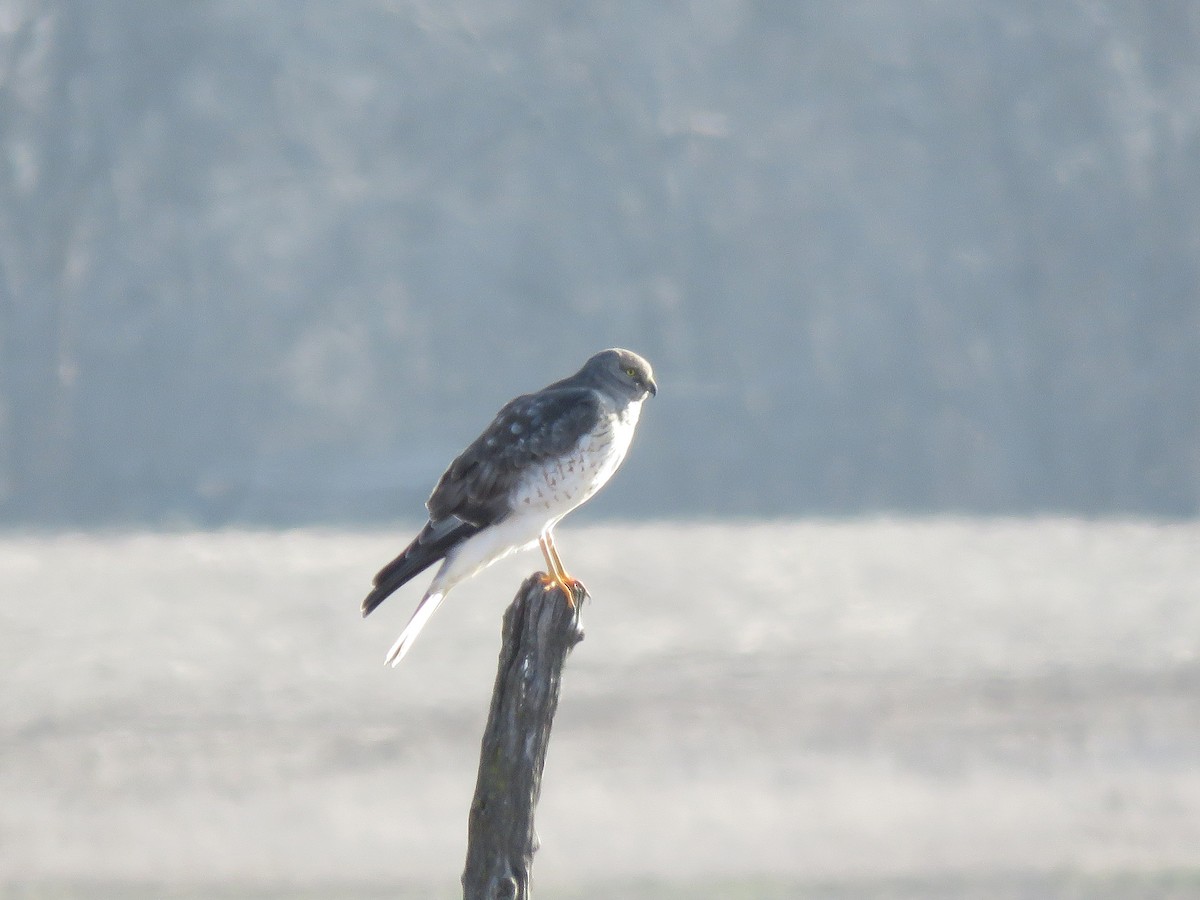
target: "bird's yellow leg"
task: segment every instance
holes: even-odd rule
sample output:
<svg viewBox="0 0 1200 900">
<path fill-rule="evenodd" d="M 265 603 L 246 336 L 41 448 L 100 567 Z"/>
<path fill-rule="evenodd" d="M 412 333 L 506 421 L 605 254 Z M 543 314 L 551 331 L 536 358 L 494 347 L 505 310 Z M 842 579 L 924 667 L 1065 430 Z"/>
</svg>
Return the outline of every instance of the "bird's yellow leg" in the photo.
<svg viewBox="0 0 1200 900">
<path fill-rule="evenodd" d="M 556 567 L 560 582 L 566 590 L 568 597 L 573 599 L 574 593 L 577 588 L 586 590 L 580 581 L 567 573 L 559 555 L 551 532 L 546 535 L 547 547 Z"/>
<path fill-rule="evenodd" d="M 547 533 L 546 538 L 546 542 L 548 550 L 558 573 L 564 582 L 571 583 L 577 583 L 577 579 L 574 578 L 567 573 L 559 555 L 552 533 Z"/>
<path fill-rule="evenodd" d="M 564 593 L 570 607 L 574 609 L 574 588 L 579 582 L 565 573 L 550 535 L 546 534 L 537 538 L 548 568 L 548 572 L 542 580 L 544 586 L 548 589 L 553 586 L 559 587 Z"/>
<path fill-rule="evenodd" d="M 547 567 L 547 586 L 550 583 L 559 584 L 558 574 L 559 570 L 551 553 L 550 548 L 545 536 L 539 536 L 538 541 L 539 546 L 542 551 Z"/>
</svg>

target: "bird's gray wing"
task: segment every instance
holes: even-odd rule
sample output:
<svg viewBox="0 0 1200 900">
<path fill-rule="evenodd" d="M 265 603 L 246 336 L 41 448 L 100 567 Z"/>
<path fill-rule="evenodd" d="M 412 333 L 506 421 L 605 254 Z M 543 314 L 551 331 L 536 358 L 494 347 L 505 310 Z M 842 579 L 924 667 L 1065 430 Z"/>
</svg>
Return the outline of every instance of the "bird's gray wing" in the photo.
<svg viewBox="0 0 1200 900">
<path fill-rule="evenodd" d="M 603 402 L 600 393 L 592 388 L 564 385 L 560 383 L 538 392 L 518 397 L 504 406 L 484 432 L 456 458 L 440 479 L 427 503 L 431 519 L 436 521 L 451 516 L 480 527 L 487 527 L 510 513 L 509 499 L 515 486 L 531 465 L 567 454 L 583 436 L 595 428 L 603 414 Z"/>
<path fill-rule="evenodd" d="M 365 617 L 396 590 L 433 564 L 445 557 L 448 552 L 481 530 L 478 526 L 451 517 L 427 522 L 417 536 L 402 552 L 375 575 L 372 590 L 362 602 L 362 613 Z"/>
</svg>

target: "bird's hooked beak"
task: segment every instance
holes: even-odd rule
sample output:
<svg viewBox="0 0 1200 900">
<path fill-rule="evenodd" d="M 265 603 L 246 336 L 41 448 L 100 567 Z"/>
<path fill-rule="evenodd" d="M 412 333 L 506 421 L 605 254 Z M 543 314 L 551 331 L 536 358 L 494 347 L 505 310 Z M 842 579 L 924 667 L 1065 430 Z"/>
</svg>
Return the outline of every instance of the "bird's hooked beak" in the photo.
<svg viewBox="0 0 1200 900">
<path fill-rule="evenodd" d="M 651 396 L 656 396 L 657 392 L 657 386 L 655 381 L 651 378 L 647 380 L 645 385 L 646 389 Z"/>
</svg>

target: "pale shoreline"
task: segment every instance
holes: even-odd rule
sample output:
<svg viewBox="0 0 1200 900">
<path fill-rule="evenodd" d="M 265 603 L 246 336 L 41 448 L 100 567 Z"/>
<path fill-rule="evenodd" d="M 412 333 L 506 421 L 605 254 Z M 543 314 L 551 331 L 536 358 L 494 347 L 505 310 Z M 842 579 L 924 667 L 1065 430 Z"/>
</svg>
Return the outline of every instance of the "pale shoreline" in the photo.
<svg viewBox="0 0 1200 900">
<path fill-rule="evenodd" d="M 590 586 L 586 639 L 570 660 L 539 813 L 538 885 L 582 898 L 585 884 L 654 882 L 661 897 L 689 882 L 835 885 L 852 898 L 857 885 L 926 885 L 979 884 L 969 896 L 1010 897 L 1021 880 L 1168 879 L 1171 897 L 1199 895 L 1200 806 L 1200 522 L 886 518 L 787 522 L 564 525 L 559 542 L 569 568 Z M 503 563 L 454 593 L 400 670 L 384 670 L 381 658 L 420 592 L 403 592 L 364 622 L 356 608 L 374 570 L 407 538 L 407 530 L 10 535 L 0 538 L 0 656 L 7 672 L 0 707 L 0 887 L 169 884 L 188 897 L 189 886 L 245 885 L 221 895 L 307 895 L 303 887 L 412 884 L 432 895 L 457 882 L 480 729 L 493 674 L 500 613 L 537 554 Z"/>
</svg>

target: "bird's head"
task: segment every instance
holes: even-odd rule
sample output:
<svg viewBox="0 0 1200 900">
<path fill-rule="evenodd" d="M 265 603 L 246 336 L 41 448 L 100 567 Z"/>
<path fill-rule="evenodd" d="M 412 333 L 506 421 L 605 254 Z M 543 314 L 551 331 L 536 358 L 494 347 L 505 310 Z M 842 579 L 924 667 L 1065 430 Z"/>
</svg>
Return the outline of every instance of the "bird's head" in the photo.
<svg viewBox="0 0 1200 900">
<path fill-rule="evenodd" d="M 640 401 L 657 393 L 657 387 L 650 364 L 638 354 L 622 349 L 614 348 L 602 351 L 590 358 L 581 371 L 601 382 L 618 396 L 626 398 L 631 401 Z"/>
</svg>

